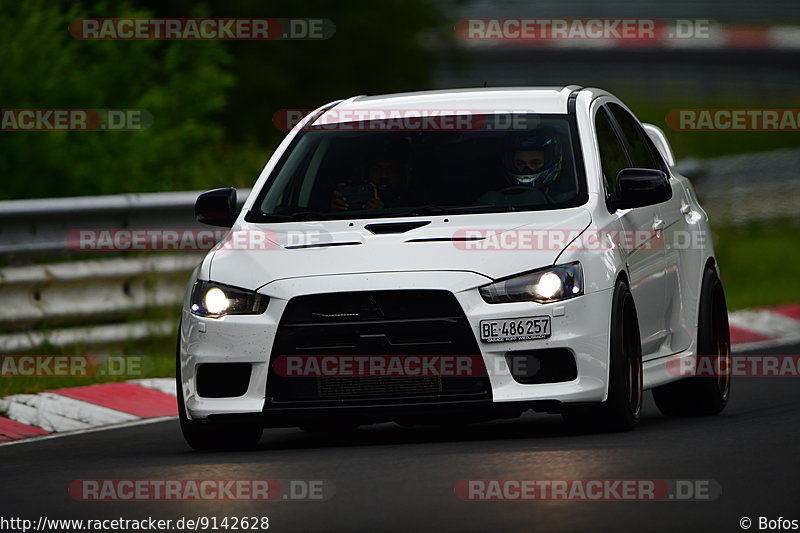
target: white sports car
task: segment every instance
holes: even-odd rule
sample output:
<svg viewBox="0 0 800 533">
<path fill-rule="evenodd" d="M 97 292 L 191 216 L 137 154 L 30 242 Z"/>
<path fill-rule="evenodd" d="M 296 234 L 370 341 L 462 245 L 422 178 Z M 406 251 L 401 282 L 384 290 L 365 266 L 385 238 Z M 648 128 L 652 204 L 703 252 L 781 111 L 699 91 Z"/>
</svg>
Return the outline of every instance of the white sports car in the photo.
<svg viewBox="0 0 800 533">
<path fill-rule="evenodd" d="M 661 129 L 638 121 L 627 107 L 605 90 L 564 87 L 447 90 L 352 98 L 322 106 L 296 125 L 275 151 L 239 212 L 234 189 L 220 189 L 201 194 L 196 203 L 197 220 L 232 230 L 193 273 L 185 298 L 177 350 L 177 378 L 180 421 L 186 441 L 195 449 L 250 446 L 258 442 L 264 427 L 299 427 L 311 430 L 338 430 L 372 423 L 433 424 L 515 417 L 529 409 L 562 415 L 567 422 L 603 430 L 631 430 L 640 419 L 643 390 L 652 389 L 659 409 L 668 416 L 720 413 L 728 401 L 730 382 L 723 372 L 717 377 L 692 376 L 689 363 L 699 355 L 728 359 L 730 350 L 726 306 L 706 216 L 688 180 L 675 172 L 673 154 Z"/>
</svg>

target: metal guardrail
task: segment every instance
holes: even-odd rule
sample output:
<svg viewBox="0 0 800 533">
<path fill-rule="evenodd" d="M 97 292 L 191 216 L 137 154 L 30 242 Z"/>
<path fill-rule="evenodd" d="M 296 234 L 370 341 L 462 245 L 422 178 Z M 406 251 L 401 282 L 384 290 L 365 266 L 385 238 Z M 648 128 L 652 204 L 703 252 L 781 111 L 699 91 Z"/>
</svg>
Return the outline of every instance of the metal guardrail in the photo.
<svg viewBox="0 0 800 533">
<path fill-rule="evenodd" d="M 172 308 L 180 304 L 186 286 L 187 274 L 202 260 L 202 254 L 190 253 L 143 257 L 59 263 L 21 267 L 8 267 L 0 270 L 0 291 L 4 303 L 0 310 L 0 350 L 6 353 L 32 351 L 45 344 L 58 348 L 74 345 L 85 347 L 91 352 L 95 349 L 173 332 L 172 320 L 129 322 L 129 316 L 153 314 L 165 315 L 157 310 Z"/>
<path fill-rule="evenodd" d="M 77 345 L 89 353 L 117 348 L 124 343 L 175 333 L 175 321 L 168 319 L 130 321 L 131 316 L 165 316 L 165 310 L 180 305 L 189 273 L 201 260 L 204 254 L 195 252 L 155 252 L 151 255 L 134 257 L 104 252 L 90 253 L 71 248 L 70 233 L 79 230 L 186 230 L 209 229 L 195 221 L 193 207 L 199 191 L 6 201 L 0 202 L 0 257 L 6 266 L 0 269 L 0 353 L 32 352 L 48 345 L 58 349 Z M 54 263 L 30 264 L 34 260 L 53 255 L 73 260 Z M 239 206 L 243 204 L 250 190 L 239 190 Z"/>
<path fill-rule="evenodd" d="M 756 153 L 716 157 L 701 160 L 689 159 L 681 161 L 677 166 L 678 170 L 691 178 L 695 178 L 695 188 L 705 209 L 716 223 L 741 225 L 756 221 L 798 220 L 800 214 L 800 149 L 789 148 Z"/>
<path fill-rule="evenodd" d="M 123 229 L 132 228 L 145 230 L 182 229 L 195 229 L 208 228 L 195 221 L 193 209 L 196 198 L 202 191 L 184 191 L 177 192 L 133 194 L 5 201 L 0 201 L 0 256 L 14 256 L 8 258 L 18 261 L 36 255 L 76 253 L 69 246 L 68 236 L 73 230 Z M 240 189 L 238 196 L 239 208 L 250 193 L 250 189 Z"/>
</svg>

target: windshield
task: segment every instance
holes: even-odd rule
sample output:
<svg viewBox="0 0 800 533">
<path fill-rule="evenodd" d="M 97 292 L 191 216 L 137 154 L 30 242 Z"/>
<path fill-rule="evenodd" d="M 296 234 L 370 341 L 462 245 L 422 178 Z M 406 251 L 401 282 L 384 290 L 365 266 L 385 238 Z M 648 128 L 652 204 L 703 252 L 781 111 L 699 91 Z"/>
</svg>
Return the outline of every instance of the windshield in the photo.
<svg viewBox="0 0 800 533">
<path fill-rule="evenodd" d="M 300 133 L 267 181 L 248 217 L 249 222 L 272 221 L 369 218 L 556 209 L 582 205 L 586 200 L 586 188 L 573 117 L 569 115 L 514 114 L 508 115 L 472 115 L 468 128 L 444 128 L 459 122 L 438 120 L 431 128 L 414 131 L 398 128 L 388 120 L 310 127 Z"/>
</svg>

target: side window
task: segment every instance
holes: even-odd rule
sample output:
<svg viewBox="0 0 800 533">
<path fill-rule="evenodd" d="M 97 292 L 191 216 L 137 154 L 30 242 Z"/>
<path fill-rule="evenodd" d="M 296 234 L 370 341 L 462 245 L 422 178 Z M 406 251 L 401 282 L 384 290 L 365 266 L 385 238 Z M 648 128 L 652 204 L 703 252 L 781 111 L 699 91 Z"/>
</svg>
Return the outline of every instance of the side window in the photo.
<svg viewBox="0 0 800 533">
<path fill-rule="evenodd" d="M 629 162 L 622 144 L 613 127 L 605 111 L 601 107 L 598 111 L 595 118 L 595 127 L 597 135 L 602 170 L 606 181 L 606 187 L 609 194 L 616 194 L 616 179 L 619 171 L 630 166 Z"/>
<path fill-rule="evenodd" d="M 620 106 L 612 103 L 607 106 L 618 123 L 622 132 L 630 147 L 631 151 L 632 164 L 634 168 L 640 168 L 661 170 L 662 166 L 651 150 L 651 144 L 647 138 L 646 134 L 633 116 Z"/>
<path fill-rule="evenodd" d="M 669 168 L 664 158 L 657 147 L 655 143 L 649 136 L 646 131 L 643 131 L 646 140 L 651 152 L 653 156 L 656 161 L 657 167 L 654 167 L 660 169 L 669 175 Z"/>
</svg>

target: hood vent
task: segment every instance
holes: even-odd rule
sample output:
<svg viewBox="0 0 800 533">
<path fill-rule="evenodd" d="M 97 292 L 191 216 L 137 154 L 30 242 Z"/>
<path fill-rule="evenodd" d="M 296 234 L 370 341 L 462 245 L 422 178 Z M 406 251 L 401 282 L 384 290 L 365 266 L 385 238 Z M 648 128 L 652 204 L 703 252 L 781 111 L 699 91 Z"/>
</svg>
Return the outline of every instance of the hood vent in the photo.
<svg viewBox="0 0 800 533">
<path fill-rule="evenodd" d="M 317 248 L 331 247 L 338 246 L 342 246 L 361 245 L 361 242 L 354 241 L 352 242 L 340 242 L 320 243 L 297 245 L 285 246 L 285 249 L 294 249 Z"/>
<path fill-rule="evenodd" d="M 451 236 L 449 237 L 441 237 L 423 238 L 411 239 L 404 242 L 458 242 L 475 241 L 484 240 L 486 237 L 455 237 Z"/>
<path fill-rule="evenodd" d="M 364 227 L 372 233 L 378 235 L 403 233 L 422 227 L 431 223 L 430 221 L 417 221 L 413 222 L 381 223 L 369 224 Z"/>
</svg>

